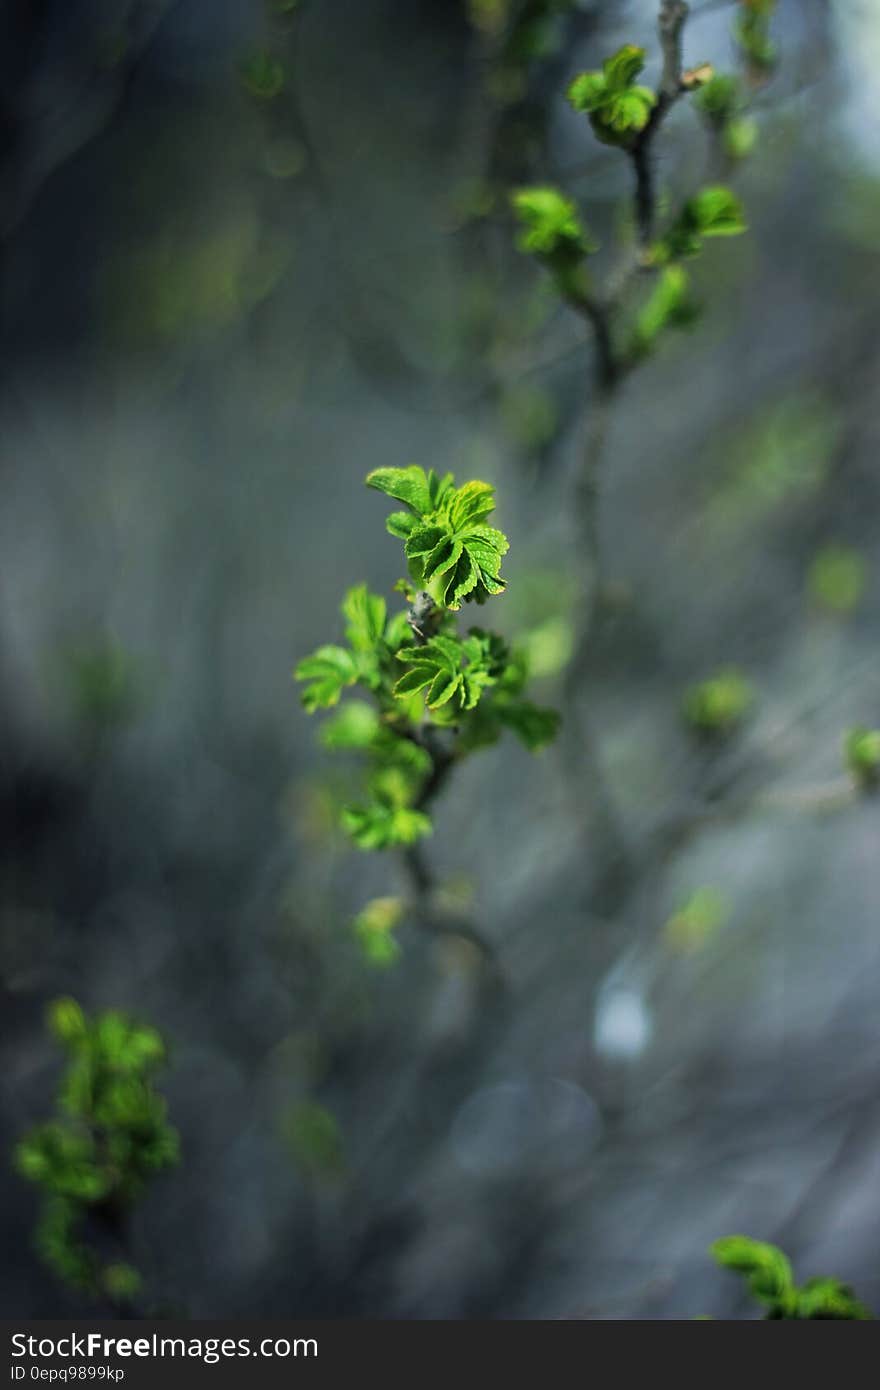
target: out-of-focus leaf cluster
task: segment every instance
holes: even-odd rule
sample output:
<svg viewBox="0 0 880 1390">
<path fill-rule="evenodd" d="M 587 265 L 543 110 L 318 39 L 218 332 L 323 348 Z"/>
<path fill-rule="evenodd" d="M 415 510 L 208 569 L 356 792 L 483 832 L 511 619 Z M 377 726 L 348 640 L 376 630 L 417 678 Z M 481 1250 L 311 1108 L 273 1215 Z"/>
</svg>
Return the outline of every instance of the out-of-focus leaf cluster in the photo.
<svg viewBox="0 0 880 1390">
<path fill-rule="evenodd" d="M 67 1063 L 58 1089 L 56 1118 L 33 1128 L 16 1145 L 15 1161 L 18 1171 L 46 1194 L 35 1234 L 38 1251 L 55 1273 L 74 1287 L 120 1299 L 132 1296 L 139 1284 L 139 1275 L 125 1264 L 105 1261 L 83 1233 L 89 1215 L 113 1227 L 155 1174 L 179 1161 L 178 1133 L 167 1123 L 166 1103 L 153 1084 L 153 1075 L 167 1060 L 163 1037 L 153 1028 L 136 1022 L 116 1010 L 89 1018 L 73 998 L 55 1000 L 48 1012 L 48 1027 L 67 1055 Z"/>
<path fill-rule="evenodd" d="M 711 1253 L 721 1266 L 738 1274 L 743 1278 L 750 1294 L 763 1309 L 765 1319 L 780 1320 L 869 1320 L 873 1316 L 856 1297 L 851 1288 L 834 1278 L 811 1278 L 800 1286 L 796 1285 L 791 1265 L 785 1254 L 774 1245 L 741 1235 L 731 1235 L 718 1240 L 711 1246 Z"/>
</svg>

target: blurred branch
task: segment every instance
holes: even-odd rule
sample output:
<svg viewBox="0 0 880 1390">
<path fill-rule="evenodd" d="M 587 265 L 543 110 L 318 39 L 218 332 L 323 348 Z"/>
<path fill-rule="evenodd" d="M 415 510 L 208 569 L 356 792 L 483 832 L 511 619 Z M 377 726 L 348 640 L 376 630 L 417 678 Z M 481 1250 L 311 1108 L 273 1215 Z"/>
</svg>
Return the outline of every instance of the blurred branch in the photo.
<svg viewBox="0 0 880 1390">
<path fill-rule="evenodd" d="M 636 139 L 631 152 L 636 179 L 635 209 L 639 248 L 644 253 L 653 238 L 657 202 L 651 159 L 652 145 L 666 117 L 682 93 L 682 38 L 684 26 L 688 16 L 688 6 L 684 0 L 662 0 L 658 28 L 663 57 L 663 68 L 657 103 L 646 126 Z"/>
</svg>

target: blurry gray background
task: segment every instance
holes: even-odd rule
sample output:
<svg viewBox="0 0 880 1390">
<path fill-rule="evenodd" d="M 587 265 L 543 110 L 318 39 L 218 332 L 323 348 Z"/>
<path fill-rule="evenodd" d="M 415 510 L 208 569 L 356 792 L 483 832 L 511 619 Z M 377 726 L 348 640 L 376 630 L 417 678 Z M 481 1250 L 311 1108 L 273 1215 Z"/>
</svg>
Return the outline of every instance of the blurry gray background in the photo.
<svg viewBox="0 0 880 1390">
<path fill-rule="evenodd" d="M 364 961 L 348 924 L 365 900 L 401 886 L 393 856 L 360 856 L 332 827 L 331 807 L 353 770 L 321 747 L 290 678 L 297 659 L 340 634 L 339 599 L 357 581 L 386 594 L 401 570 L 381 501 L 361 483 L 369 468 L 415 462 L 496 483 L 510 589 L 491 614 L 499 627 L 566 630 L 575 564 L 570 498 L 588 392 L 589 342 L 516 253 L 503 198 L 469 218 L 484 181 L 564 181 L 607 244 L 630 186 L 626 160 L 598 146 L 562 99 L 566 79 L 628 39 L 655 50 L 655 3 L 583 3 L 505 108 L 487 98 L 487 46 L 458 0 L 306 0 L 286 19 L 255 0 L 8 0 L 2 8 L 0 674 L 0 1027 L 3 1149 L 49 1109 L 58 1068 L 42 1011 L 56 993 L 141 1013 L 168 1035 L 174 1058 L 164 1088 L 183 1141 L 183 1165 L 157 1182 L 135 1216 L 135 1257 L 157 1305 L 199 1316 L 674 1317 L 743 1315 L 738 1288 L 707 1257 L 709 1241 L 734 1230 L 786 1244 L 800 1274 L 838 1274 L 880 1307 L 880 1034 L 877 1029 L 879 804 L 849 795 L 840 757 L 844 729 L 880 721 L 878 501 L 880 246 L 880 9 L 874 4 L 782 3 L 779 75 L 757 98 L 762 139 L 735 182 L 748 208 L 750 235 L 712 248 L 695 272 L 707 315 L 631 378 L 613 423 L 601 503 L 608 595 L 583 702 L 628 854 L 624 887 L 601 896 L 601 851 L 583 850 L 561 753 L 502 744 L 472 759 L 438 805 L 431 861 L 496 946 L 508 989 L 485 996 L 468 953 L 403 927 L 401 961 L 383 973 Z M 3 1309 L 9 1317 L 88 1312 L 42 1269 L 29 1247 L 37 1197 L 6 1166 L 2 1182 Z M 738 665 L 756 688 L 755 714 L 720 754 L 694 749 L 679 718 L 683 689 L 723 666 Z M 659 142 L 659 174 L 671 191 L 691 189 L 706 171 L 705 133 L 682 108 Z M 687 28 L 686 60 L 732 63 L 728 11 L 711 6 Z M 828 545 L 856 556 L 857 593 L 830 598 L 809 576 Z M 308 1101 L 338 1125 L 338 1153 L 305 1153 L 291 1121 Z M 285 71 L 279 97 L 261 100 L 240 77 L 250 54 L 269 47 Z M 681 909 L 703 888 L 718 906 L 704 932 L 680 927 Z M 553 672 L 535 687 L 545 704 L 559 700 Z"/>
</svg>

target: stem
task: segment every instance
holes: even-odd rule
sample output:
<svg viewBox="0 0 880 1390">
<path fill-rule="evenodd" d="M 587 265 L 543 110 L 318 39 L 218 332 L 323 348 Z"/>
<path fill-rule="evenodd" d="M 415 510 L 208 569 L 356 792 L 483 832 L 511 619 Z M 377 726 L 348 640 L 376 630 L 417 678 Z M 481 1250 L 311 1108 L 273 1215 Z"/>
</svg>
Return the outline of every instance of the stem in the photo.
<svg viewBox="0 0 880 1390">
<path fill-rule="evenodd" d="M 608 788 L 582 697 L 585 673 L 589 664 L 592 637 L 600 608 L 602 567 L 599 523 L 600 475 L 613 406 L 619 390 L 620 373 L 607 374 L 599 351 L 595 362 L 593 408 L 588 418 L 582 461 L 575 487 L 575 517 L 579 546 L 580 582 L 574 648 L 564 683 L 564 700 L 567 716 L 564 726 L 568 731 L 566 761 L 575 774 L 576 811 L 585 840 L 593 847 L 597 867 L 593 887 L 593 904 L 600 915 L 614 910 L 629 869 L 629 849 L 614 809 L 614 800 Z"/>
<path fill-rule="evenodd" d="M 472 923 L 457 918 L 450 921 L 438 911 L 433 901 L 436 894 L 437 882 L 421 843 L 417 842 L 402 850 L 403 864 L 410 882 L 415 907 L 420 923 L 425 930 L 436 936 L 456 936 L 470 942 L 479 951 L 482 961 L 490 970 L 496 984 L 502 983 L 494 946 Z M 431 759 L 431 765 L 414 804 L 415 811 L 427 812 L 445 787 L 457 757 L 455 749 L 442 741 L 439 730 L 426 721 L 420 728 L 410 730 L 406 735 L 415 745 L 423 749 Z M 440 613 L 427 593 L 418 593 L 410 605 L 407 617 L 417 645 L 425 645 Z"/>
<path fill-rule="evenodd" d="M 658 28 L 663 57 L 663 67 L 658 99 L 647 124 L 635 140 L 631 152 L 636 181 L 635 200 L 636 225 L 640 251 L 644 252 L 653 240 L 656 215 L 656 194 L 651 157 L 652 144 L 668 113 L 682 93 L 682 34 L 690 10 L 684 0 L 662 0 L 658 23 Z"/>
<path fill-rule="evenodd" d="M 614 913 L 625 896 L 632 869 L 630 851 L 606 785 L 597 749 L 583 709 L 583 692 L 601 600 L 602 578 L 599 509 L 602 466 L 613 409 L 633 361 L 615 349 L 613 323 L 633 277 L 646 266 L 646 253 L 654 237 L 657 198 L 651 159 L 652 142 L 682 91 L 682 34 L 689 10 L 684 0 L 662 0 L 658 20 L 663 66 L 658 100 L 648 123 L 629 151 L 635 173 L 636 258 L 618 273 L 601 299 L 586 293 L 567 295 L 569 303 L 588 321 L 594 334 L 595 356 L 592 371 L 593 405 L 588 418 L 581 465 L 576 480 L 574 503 L 580 573 L 578 613 L 576 617 L 574 650 L 565 680 L 564 695 L 569 733 L 568 765 L 577 772 L 577 812 L 586 840 L 595 848 L 596 872 L 591 903 L 602 914 Z"/>
</svg>

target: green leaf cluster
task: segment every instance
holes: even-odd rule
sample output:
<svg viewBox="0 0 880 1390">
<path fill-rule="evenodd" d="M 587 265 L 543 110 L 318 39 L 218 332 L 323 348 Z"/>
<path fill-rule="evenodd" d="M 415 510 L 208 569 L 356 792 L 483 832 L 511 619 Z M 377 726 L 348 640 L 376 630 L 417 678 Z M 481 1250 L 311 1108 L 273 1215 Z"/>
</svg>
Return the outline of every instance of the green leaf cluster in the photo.
<svg viewBox="0 0 880 1390">
<path fill-rule="evenodd" d="M 868 1320 L 872 1315 L 859 1301 L 848 1286 L 833 1278 L 812 1278 L 800 1287 L 796 1285 L 791 1265 L 785 1254 L 774 1245 L 739 1235 L 731 1235 L 718 1240 L 711 1246 L 711 1253 L 720 1265 L 742 1276 L 751 1295 L 764 1309 L 765 1319 L 804 1319 Z"/>
<path fill-rule="evenodd" d="M 377 850 L 411 845 L 432 830 L 425 800 L 439 766 L 446 770 L 463 755 L 495 741 L 504 729 L 512 730 L 529 749 L 538 749 L 555 737 L 559 716 L 526 700 L 527 661 L 522 651 L 511 649 L 500 636 L 477 626 L 459 633 L 456 616 L 466 601 L 482 603 L 505 590 L 500 565 L 509 545 L 503 533 L 487 523 L 494 508 L 494 490 L 486 482 L 472 481 L 457 487 L 451 473 L 443 477 L 415 467 L 378 469 L 367 475 L 367 484 L 405 506 L 388 517 L 387 530 L 403 542 L 409 577 L 399 583 L 410 607 L 390 617 L 386 601 L 361 585 L 349 591 L 342 604 L 348 646 L 325 645 L 299 663 L 293 675 L 304 684 L 302 701 L 308 712 L 336 708 L 321 732 L 325 747 L 360 752 L 365 758 L 364 794 L 341 810 L 341 825 L 361 850 Z M 357 686 L 369 697 L 339 701 L 345 691 Z"/>
<path fill-rule="evenodd" d="M 394 693 L 399 696 L 424 692 L 425 705 L 434 714 L 451 703 L 453 711 L 467 711 L 475 708 L 484 689 L 494 684 L 503 673 L 507 663 L 507 649 L 501 638 L 473 627 L 463 640 L 457 636 L 439 634 L 421 646 L 405 648 L 397 653 L 398 659 L 410 668 L 395 685 Z"/>
<path fill-rule="evenodd" d="M 113 1010 L 89 1019 L 74 999 L 62 998 L 50 1005 L 47 1020 L 50 1031 L 68 1056 L 57 1094 L 57 1117 L 32 1129 L 15 1147 L 15 1164 L 21 1175 L 44 1190 L 45 1199 L 38 1222 L 36 1242 L 40 1254 L 61 1278 L 76 1287 L 121 1298 L 134 1288 L 139 1276 L 127 1266 L 105 1266 L 83 1236 L 83 1227 L 90 1212 L 121 1214 L 141 1193 L 151 1177 L 179 1160 L 178 1133 L 167 1123 L 165 1099 L 155 1090 L 152 1077 L 166 1060 L 165 1044 L 157 1031 Z"/>
<path fill-rule="evenodd" d="M 578 298 L 588 290 L 588 279 L 585 266 L 586 258 L 598 249 L 598 245 L 581 219 L 575 204 L 556 188 L 549 186 L 537 186 L 518 189 L 511 196 L 513 211 L 522 229 L 517 241 L 518 250 L 533 256 L 551 273 L 561 294 L 566 297 Z"/>
<path fill-rule="evenodd" d="M 431 832 L 432 826 L 429 816 L 412 804 L 415 789 L 401 768 L 379 768 L 372 777 L 369 785 L 370 799 L 362 804 L 345 806 L 342 813 L 342 825 L 358 847 L 364 850 L 382 850 L 397 846 L 409 846 Z"/>
<path fill-rule="evenodd" d="M 504 533 L 486 524 L 495 506 L 493 488 L 486 483 L 474 480 L 456 488 L 451 473 L 441 479 L 431 470 L 427 475 L 419 467 L 376 469 L 367 476 L 367 485 L 405 503 L 408 511 L 392 513 L 386 524 L 390 533 L 404 540 L 410 579 L 428 593 L 439 608 L 457 612 L 463 601 L 483 603 L 488 597 L 503 592 L 505 581 L 500 577 L 501 561 L 510 546 Z"/>
<path fill-rule="evenodd" d="M 724 152 L 731 160 L 740 160 L 750 154 L 757 140 L 758 130 L 756 122 L 746 114 L 746 102 L 742 84 L 736 76 L 724 74 L 716 74 L 695 93 L 695 105 L 718 135 Z"/>
<path fill-rule="evenodd" d="M 630 353 L 633 358 L 638 359 L 647 355 L 653 350 L 662 334 L 669 328 L 688 328 L 698 316 L 699 311 L 690 293 L 690 281 L 686 271 L 679 264 L 671 264 L 663 267 L 636 318 L 632 334 Z"/>
<path fill-rule="evenodd" d="M 526 253 L 551 258 L 561 251 L 581 257 L 595 250 L 597 246 L 584 227 L 575 204 L 558 190 L 550 186 L 535 186 L 517 190 L 512 195 L 512 205 L 523 229 L 518 240 L 519 249 Z"/>
<path fill-rule="evenodd" d="M 601 71 L 582 72 L 570 83 L 567 94 L 569 102 L 576 111 L 588 114 L 595 134 L 604 143 L 628 147 L 648 124 L 657 103 L 656 93 L 648 87 L 636 84 L 635 80 L 645 67 L 645 51 L 634 45 L 626 45 L 604 62 Z"/>
<path fill-rule="evenodd" d="M 688 199 L 670 228 L 653 249 L 652 260 L 657 264 L 693 257 L 701 252 L 704 239 L 739 235 L 748 230 L 741 202 L 732 191 L 722 185 L 709 185 Z"/>
<path fill-rule="evenodd" d="M 771 37 L 771 24 L 777 0 L 740 0 L 740 10 L 734 25 L 734 35 L 749 68 L 757 78 L 763 77 L 774 68 L 777 57 L 777 48 Z"/>
</svg>

